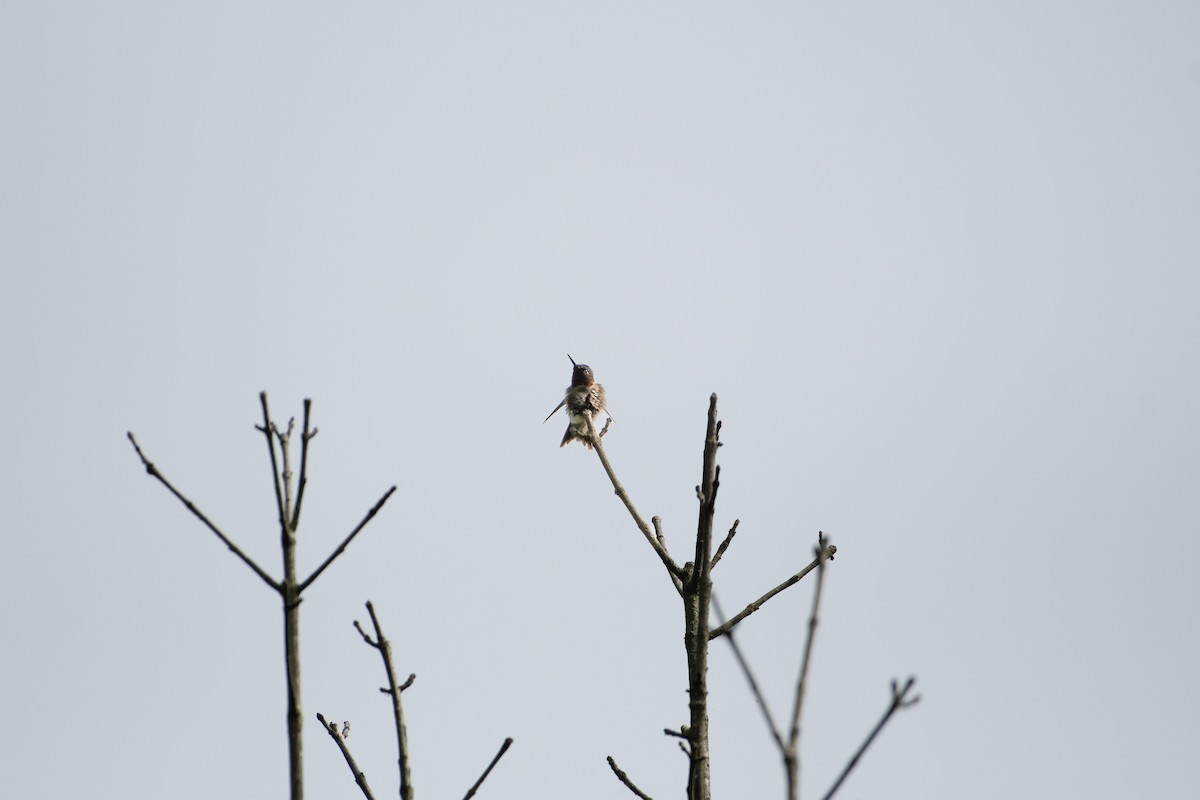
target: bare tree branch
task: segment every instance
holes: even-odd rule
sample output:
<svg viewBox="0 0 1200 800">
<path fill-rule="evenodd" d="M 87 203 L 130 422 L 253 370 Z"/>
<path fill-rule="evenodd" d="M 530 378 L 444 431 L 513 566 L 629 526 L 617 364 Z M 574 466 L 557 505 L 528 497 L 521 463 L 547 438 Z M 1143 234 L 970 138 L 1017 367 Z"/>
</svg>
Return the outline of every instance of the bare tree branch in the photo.
<svg viewBox="0 0 1200 800">
<path fill-rule="evenodd" d="M 781 755 L 785 752 L 785 747 L 780 730 L 773 717 L 766 699 L 759 686 L 755 676 L 744 657 L 733 633 L 729 632 L 725 637 L 743 674 L 747 681 L 757 704 L 761 711 L 769 731 L 780 751 Z M 712 598 L 713 607 L 719 619 L 723 619 L 723 614 L 714 591 Z"/>
<path fill-rule="evenodd" d="M 833 785 L 825 795 L 823 800 L 830 800 L 838 790 L 849 774 L 858 763 L 862 756 L 896 711 L 916 704 L 920 699 L 919 694 L 911 698 L 906 697 L 914 685 L 916 680 L 914 676 L 909 676 L 903 687 L 899 687 L 897 681 L 893 680 L 891 684 L 892 699 L 889 705 L 882 717 L 850 760 L 845 768 Z"/>
<path fill-rule="evenodd" d="M 307 461 L 309 441 L 317 435 L 317 429 L 310 429 L 310 418 L 312 402 L 311 398 L 304 398 L 304 418 L 301 439 L 301 459 L 296 499 L 293 515 L 293 523 L 298 526 L 307 480 Z"/>
<path fill-rule="evenodd" d="M 636 509 L 624 488 L 618 480 L 602 446 L 600 437 L 596 433 L 590 419 L 588 419 L 588 436 L 601 461 L 604 468 L 614 488 L 615 492 L 625 505 L 639 529 L 658 556 L 670 574 L 676 578 L 683 578 L 684 574 L 682 569 L 676 564 L 667 551 L 664 543 L 658 539 Z"/>
<path fill-rule="evenodd" d="M 358 767 L 345 742 L 343 734 L 339 730 L 336 722 L 331 723 L 326 721 L 322 714 L 318 713 L 317 718 L 338 746 L 342 753 L 358 785 L 366 798 L 375 800 L 366 780 L 365 775 Z"/>
<path fill-rule="evenodd" d="M 281 463 L 280 481 L 283 491 L 283 507 L 285 511 L 288 531 L 294 535 L 297 526 L 294 515 L 293 494 L 293 474 L 291 466 L 290 445 L 295 426 L 295 418 L 291 417 L 289 421 L 285 432 L 280 432 L 277 425 L 272 424 L 272 430 L 278 443 Z"/>
<path fill-rule="evenodd" d="M 651 520 L 654 527 L 655 537 L 665 553 L 667 550 L 663 528 L 662 518 L 656 515 Z M 670 572 L 670 577 L 678 593 L 682 595 L 683 587 L 683 582 L 679 575 Z"/>
<path fill-rule="evenodd" d="M 165 486 L 195 516 L 211 531 L 237 556 L 249 567 L 269 586 L 277 592 L 282 592 L 282 585 L 271 577 L 248 556 L 196 507 L 192 502 L 170 483 L 154 464 L 147 459 L 136 440 L 133 432 L 127 432 L 127 437 L 131 442 L 143 464 L 147 472 Z"/>
<path fill-rule="evenodd" d="M 348 545 L 379 511 L 397 488 L 394 484 L 377 502 L 366 515 L 350 533 L 314 572 L 298 586 L 301 593 L 344 551 Z"/>
<path fill-rule="evenodd" d="M 763 604 L 776 595 L 799 581 L 815 568 L 816 568 L 822 559 L 815 558 L 812 562 L 753 602 L 732 618 L 709 633 L 710 640 L 723 635 L 731 630 L 744 619 L 759 609 Z M 837 551 L 836 546 L 831 544 L 826 546 L 823 552 L 823 559 L 832 560 Z"/>
<path fill-rule="evenodd" d="M 356 619 L 354 625 L 366 643 L 380 652 L 388 680 L 388 688 L 381 688 L 381 692 L 391 696 L 397 740 L 400 781 L 400 797 L 404 800 L 409 800 L 413 795 L 409 762 L 406 727 L 404 719 L 401 694 L 415 679 L 415 674 L 410 676 L 404 685 L 397 684 L 390 643 L 384 635 L 371 601 L 367 601 L 366 605 L 377 637 L 373 641 L 363 630 Z"/>
<path fill-rule="evenodd" d="M 467 792 L 463 800 L 468 800 L 476 794 L 476 792 L 487 777 L 512 744 L 514 740 L 510 737 L 507 737 L 497 753 L 483 773 L 471 788 Z"/>
<path fill-rule="evenodd" d="M 283 489 L 280 484 L 280 476 L 272 433 L 277 431 L 269 415 L 267 392 L 263 390 L 260 394 L 260 401 L 263 412 L 264 421 L 262 426 L 256 426 L 256 429 L 263 433 L 267 442 L 272 466 L 272 475 L 280 526 L 286 530 L 290 528 L 287 512 L 285 508 Z"/>
<path fill-rule="evenodd" d="M 720 484 L 720 468 L 716 461 L 722 424 L 717 415 L 717 396 L 714 392 L 710 397 L 703 454 L 701 484 L 696 487 L 699 505 L 695 551 L 693 567 L 685 582 L 683 593 L 685 625 L 684 639 L 688 665 L 689 723 L 685 732 L 689 735 L 689 769 L 687 792 L 689 800 L 710 800 L 711 795 L 707 677 L 710 608 L 712 591 L 711 573 L 712 535 L 716 499 Z"/>
<path fill-rule="evenodd" d="M 740 519 L 736 519 L 725 538 L 719 546 L 711 562 L 710 569 L 714 568 L 721 559 L 731 543 L 740 523 Z"/>
<path fill-rule="evenodd" d="M 812 606 L 794 702 L 791 727 L 787 745 L 784 749 L 783 757 L 787 774 L 788 789 L 791 800 L 799 800 L 799 740 L 801 729 L 800 721 L 807 688 L 807 682 L 816 630 L 818 625 L 820 603 L 824 581 L 824 566 L 826 559 L 826 549 L 823 534 L 819 532 L 815 554 L 817 562 L 817 575 Z"/>
<path fill-rule="evenodd" d="M 611 769 L 619 781 L 627 787 L 634 795 L 642 800 L 653 800 L 648 795 L 643 792 L 630 780 L 625 772 L 619 768 L 612 756 L 607 756 L 607 762 Z"/>
</svg>

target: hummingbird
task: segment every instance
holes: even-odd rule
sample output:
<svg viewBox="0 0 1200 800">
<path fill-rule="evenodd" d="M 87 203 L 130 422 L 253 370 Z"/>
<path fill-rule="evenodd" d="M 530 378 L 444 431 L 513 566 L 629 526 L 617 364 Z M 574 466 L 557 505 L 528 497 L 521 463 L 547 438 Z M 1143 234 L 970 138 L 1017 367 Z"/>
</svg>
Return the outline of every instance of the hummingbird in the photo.
<svg viewBox="0 0 1200 800">
<path fill-rule="evenodd" d="M 564 398 L 547 417 L 546 422 L 565 405 L 569 419 L 569 424 L 559 447 L 564 446 L 575 438 L 581 441 L 588 449 L 592 449 L 592 445 L 588 438 L 588 420 L 598 433 L 598 420 L 602 412 L 611 418 L 606 407 L 605 391 L 602 385 L 596 383 L 592 370 L 588 365 L 578 364 L 567 354 L 573 366 L 571 386 L 566 389 Z"/>
</svg>

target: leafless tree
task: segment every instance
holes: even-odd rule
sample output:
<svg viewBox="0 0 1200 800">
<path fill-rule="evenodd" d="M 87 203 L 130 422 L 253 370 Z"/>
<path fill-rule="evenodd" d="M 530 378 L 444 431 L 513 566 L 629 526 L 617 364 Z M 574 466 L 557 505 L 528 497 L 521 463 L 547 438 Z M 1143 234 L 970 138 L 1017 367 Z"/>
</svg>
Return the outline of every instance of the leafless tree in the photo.
<svg viewBox="0 0 1200 800">
<path fill-rule="evenodd" d="M 700 484 L 696 486 L 699 514 L 694 547 L 682 566 L 668 552 L 661 518 L 654 516 L 648 525 L 619 481 L 601 442 L 610 424 L 598 433 L 588 419 L 588 437 L 615 491 L 649 545 L 658 557 L 682 602 L 689 691 L 688 723 L 663 732 L 678 739 L 689 760 L 687 800 L 707 800 L 711 799 L 707 671 L 709 642 L 723 636 L 729 643 L 761 709 L 784 764 L 789 800 L 799 800 L 799 744 L 802 712 L 826 566 L 838 550 L 819 533 L 813 561 L 714 628 L 709 626 L 710 609 L 719 612 L 713 591 L 712 572 L 728 550 L 740 525 L 736 519 L 713 554 L 713 536 L 716 499 L 720 484 L 720 467 L 716 464 L 722 424 L 717 416 L 717 395 L 710 396 Z M 816 586 L 787 738 L 775 721 L 755 677 L 734 638 L 733 629 L 761 607 L 765 602 L 811 573 L 817 570 Z M 909 678 L 902 687 L 893 682 L 891 702 L 883 717 L 824 797 L 832 797 L 864 752 L 895 711 L 915 703 L 919 698 L 909 695 L 916 679 Z M 608 764 L 619 781 L 641 800 L 650 799 L 609 755 Z"/>
<path fill-rule="evenodd" d="M 601 442 L 609 427 L 597 432 L 588 417 L 586 433 L 616 493 L 663 566 L 682 603 L 689 691 L 688 722 L 663 733 L 676 739 L 688 758 L 687 800 L 711 800 L 707 672 L 710 641 L 725 637 L 759 706 L 784 765 L 788 800 L 799 800 L 801 721 L 826 569 L 838 550 L 819 532 L 813 561 L 725 621 L 714 595 L 712 573 L 734 540 L 739 524 L 736 519 L 713 553 L 715 506 L 721 479 L 717 459 L 721 430 L 715 394 L 710 396 L 700 484 L 696 486 L 699 513 L 695 542 L 688 559 L 681 565 L 668 552 L 661 517 L 653 517 L 647 525 L 618 479 Z M 171 493 L 281 598 L 284 618 L 290 787 L 293 800 L 303 798 L 302 724 L 299 643 L 299 608 L 303 593 L 345 550 L 397 489 L 390 487 L 322 563 L 301 579 L 295 561 L 296 538 L 305 491 L 309 443 L 318 432 L 310 426 L 311 400 L 305 400 L 301 433 L 298 483 L 292 483 L 291 438 L 296 429 L 293 418 L 283 430 L 271 420 L 266 393 L 260 393 L 263 421 L 258 427 L 268 444 L 281 536 L 284 578 L 276 580 L 250 558 L 189 499 L 174 486 L 145 455 L 132 432 L 127 435 L 145 469 Z M 769 709 L 755 676 L 734 637 L 735 628 L 775 596 L 816 570 L 813 603 L 786 736 Z M 367 602 L 374 635 L 355 621 L 354 626 L 366 644 L 380 652 L 388 685 L 380 689 L 391 701 L 397 739 L 400 798 L 414 800 L 401 693 L 413 685 L 415 674 L 398 683 L 390 643 L 384 635 L 372 602 Z M 916 703 L 919 697 L 911 693 L 916 679 L 909 677 L 902 685 L 893 680 L 890 703 L 879 721 L 824 797 L 830 799 L 895 712 Z M 349 722 L 338 725 L 317 713 L 318 720 L 338 746 L 365 798 L 375 797 L 348 747 Z M 650 800 L 610 755 L 607 760 L 616 778 L 637 797 Z M 509 737 L 463 799 L 470 800 L 513 742 Z M 713 613 L 722 620 L 715 628 L 709 625 Z"/>
<path fill-rule="evenodd" d="M 300 438 L 300 458 L 298 482 L 294 484 L 291 457 L 291 438 L 295 428 L 294 417 L 283 430 L 271 420 L 266 391 L 260 394 L 263 422 L 257 428 L 264 436 L 268 445 L 281 538 L 284 574 L 282 580 L 273 577 L 256 563 L 200 509 L 168 480 L 146 456 L 131 431 L 127 435 L 144 467 L 268 586 L 279 595 L 283 607 L 287 698 L 287 717 L 290 797 L 294 800 L 303 800 L 303 768 L 299 612 L 303 593 L 347 547 L 379 511 L 396 490 L 396 486 L 390 487 L 324 561 L 305 577 L 299 576 L 295 557 L 297 534 L 306 485 L 309 444 L 318 431 L 310 426 L 312 401 L 305 398 L 303 425 Z"/>
</svg>

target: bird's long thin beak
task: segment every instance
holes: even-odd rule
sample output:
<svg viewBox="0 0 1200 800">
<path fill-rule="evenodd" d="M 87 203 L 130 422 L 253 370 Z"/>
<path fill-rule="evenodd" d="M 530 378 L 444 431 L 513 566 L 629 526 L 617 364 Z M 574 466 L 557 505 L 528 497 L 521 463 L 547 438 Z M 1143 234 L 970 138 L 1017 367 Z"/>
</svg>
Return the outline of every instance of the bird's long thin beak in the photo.
<svg viewBox="0 0 1200 800">
<path fill-rule="evenodd" d="M 566 399 L 565 397 L 554 409 L 547 417 L 544 422 L 549 420 L 555 413 L 565 405 Z"/>
<path fill-rule="evenodd" d="M 573 366 L 577 366 L 577 365 L 573 358 L 568 354 L 568 357 L 571 362 Z"/>
</svg>

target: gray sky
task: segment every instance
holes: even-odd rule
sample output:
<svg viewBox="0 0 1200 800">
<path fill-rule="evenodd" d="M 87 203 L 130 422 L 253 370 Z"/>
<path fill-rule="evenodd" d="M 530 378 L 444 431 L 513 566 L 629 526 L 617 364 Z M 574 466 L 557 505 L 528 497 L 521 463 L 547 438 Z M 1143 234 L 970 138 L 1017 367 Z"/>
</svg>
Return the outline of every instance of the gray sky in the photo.
<svg viewBox="0 0 1200 800">
<path fill-rule="evenodd" d="M 414 687 L 406 696 L 415 785 L 424 797 L 461 797 L 506 735 L 517 741 L 479 796 L 629 798 L 604 765 L 610 753 L 655 798 L 681 796 L 685 759 L 660 730 L 687 720 L 681 613 L 670 585 L 587 450 L 558 447 L 563 419 L 541 424 L 570 378 L 566 352 L 593 366 L 618 421 L 605 442 L 620 476 L 645 515 L 660 514 L 677 555 L 694 531 L 706 397 L 717 391 L 725 425 L 718 527 L 743 522 L 715 580 L 725 607 L 738 608 L 806 563 L 819 528 L 841 549 L 828 577 L 804 737 L 805 791 L 819 797 L 885 706 L 889 679 L 915 673 L 923 701 L 895 720 L 844 789 L 845 798 L 1193 797 L 1200 702 L 1197 367 L 1200 362 L 1200 8 L 1194 3 L 200 3 L 43 3 L 0 6 L 0 307 L 2 599 L 0 794 L 15 797 L 285 797 L 286 783 L 281 627 L 277 598 L 141 470 L 123 435 L 133 428 L 150 457 L 256 559 L 278 575 L 278 539 L 256 394 L 265 388 L 280 420 L 314 397 L 317 427 L 299 558 L 314 567 L 390 484 L 400 488 L 383 513 L 306 595 L 302 621 L 309 796 L 356 797 L 349 774 L 314 714 L 353 721 L 352 748 L 381 797 L 395 793 L 394 750 L 377 657 L 350 627 L 372 598 Z M 712 648 L 713 783 L 716 797 L 782 797 L 779 760 L 726 647 Z M 779 716 L 791 698 L 811 589 L 802 583 L 742 625 L 741 640 Z"/>
</svg>

